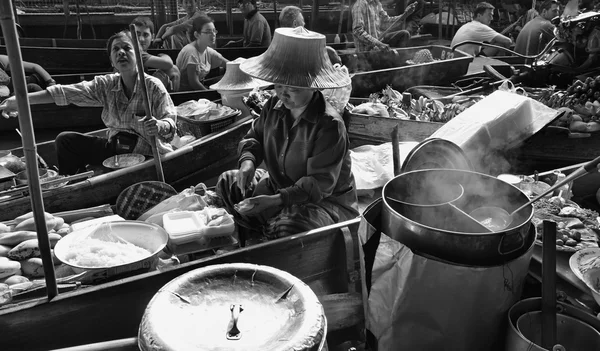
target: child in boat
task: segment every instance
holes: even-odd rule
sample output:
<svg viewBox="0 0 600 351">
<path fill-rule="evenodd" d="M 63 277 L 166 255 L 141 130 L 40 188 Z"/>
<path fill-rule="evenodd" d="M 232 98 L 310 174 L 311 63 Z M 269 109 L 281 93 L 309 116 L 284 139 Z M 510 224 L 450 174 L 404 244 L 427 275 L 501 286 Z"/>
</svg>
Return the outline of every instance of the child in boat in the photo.
<svg viewBox="0 0 600 351">
<path fill-rule="evenodd" d="M 169 92 L 170 91 L 178 91 L 180 82 L 180 72 L 176 65 L 174 65 L 172 59 L 166 54 L 151 55 L 147 51 L 151 44 L 154 34 L 154 25 L 150 18 L 145 16 L 138 16 L 131 22 L 135 27 L 142 52 L 142 58 L 145 69 L 156 69 L 156 71 L 153 75 L 161 80 Z"/>
<path fill-rule="evenodd" d="M 212 69 L 218 68 L 225 69 L 228 60 L 210 46 L 215 43 L 217 31 L 215 28 L 213 19 L 206 16 L 201 16 L 193 20 L 193 36 L 195 40 L 191 43 L 185 46 L 180 52 L 176 60 L 176 64 L 181 74 L 180 91 L 197 90 L 206 90 L 209 85 L 205 79 Z"/>
<path fill-rule="evenodd" d="M 47 86 L 55 85 L 56 83 L 49 73 L 44 68 L 37 64 L 29 62 L 23 61 L 23 66 L 26 76 L 28 92 L 42 91 Z M 7 55 L 0 55 L 0 100 L 4 99 L 13 94 L 13 84 L 9 73 L 11 70 L 8 57 Z"/>
<path fill-rule="evenodd" d="M 193 20 L 201 16 L 206 16 L 206 12 L 199 10 L 200 1 L 194 0 L 183 0 L 182 5 L 186 12 L 186 16 L 172 22 L 164 24 L 159 30 L 156 39 L 152 42 L 157 46 L 161 46 L 166 49 L 177 49 L 179 50 L 194 40 L 192 33 Z"/>
<path fill-rule="evenodd" d="M 170 143 L 176 132 L 176 109 L 164 85 L 155 77 L 145 74 L 145 79 L 152 116 L 145 116 L 143 93 L 138 80 L 136 60 L 131 34 L 127 31 L 122 31 L 108 38 L 107 50 L 112 64 L 118 72 L 110 74 L 96 76 L 93 80 L 69 85 L 53 85 L 42 91 L 28 94 L 30 104 L 56 103 L 58 105 L 74 104 L 80 106 L 103 106 L 102 119 L 108 129 L 107 138 L 73 132 L 61 132 L 55 140 L 58 161 L 59 173 L 65 175 L 75 174 L 86 169 L 86 164 L 100 165 L 104 160 L 117 154 L 136 153 L 152 156 L 152 149 L 150 143 L 151 137 L 156 137 L 158 152 L 165 153 L 173 150 Z M 3 117 L 16 116 L 17 104 L 14 96 L 5 100 L 0 106 Z"/>
<path fill-rule="evenodd" d="M 254 233 L 262 238 L 272 239 L 290 235 L 354 218 L 358 215 L 357 198 L 355 182 L 352 174 L 348 135 L 341 116 L 325 99 L 319 89 L 333 89 L 350 84 L 350 77 L 331 65 L 325 50 L 325 36 L 298 27 L 276 29 L 272 44 L 264 54 L 248 59 L 240 64 L 240 69 L 248 75 L 274 84 L 276 95 L 268 101 L 248 133 L 239 144 L 239 169 L 224 172 L 218 180 L 217 193 L 223 198 L 225 208 L 236 218 L 239 230 Z M 266 170 L 256 168 L 264 162 Z M 281 63 L 274 66 L 271 62 Z"/>
</svg>

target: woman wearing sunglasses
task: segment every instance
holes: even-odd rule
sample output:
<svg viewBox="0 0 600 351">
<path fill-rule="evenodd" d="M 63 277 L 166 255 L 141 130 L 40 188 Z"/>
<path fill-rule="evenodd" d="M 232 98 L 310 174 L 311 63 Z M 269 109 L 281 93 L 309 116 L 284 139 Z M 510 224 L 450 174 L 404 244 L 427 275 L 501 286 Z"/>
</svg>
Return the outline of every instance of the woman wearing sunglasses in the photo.
<svg viewBox="0 0 600 351">
<path fill-rule="evenodd" d="M 206 16 L 201 16 L 193 20 L 193 30 L 190 35 L 192 42 L 184 47 L 180 52 L 176 60 L 176 64 L 181 73 L 180 84 L 180 91 L 199 90 L 206 90 L 205 79 L 212 69 L 219 68 L 225 69 L 228 60 L 215 50 L 210 47 L 215 45 L 217 32 L 215 28 L 213 19 Z"/>
</svg>

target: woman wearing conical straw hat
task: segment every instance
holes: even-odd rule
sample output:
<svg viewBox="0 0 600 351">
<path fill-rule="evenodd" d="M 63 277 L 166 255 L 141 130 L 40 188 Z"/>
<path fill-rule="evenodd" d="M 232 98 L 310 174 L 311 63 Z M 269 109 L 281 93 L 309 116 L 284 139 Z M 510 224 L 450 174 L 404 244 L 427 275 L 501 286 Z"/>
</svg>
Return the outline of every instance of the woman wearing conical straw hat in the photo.
<svg viewBox="0 0 600 351">
<path fill-rule="evenodd" d="M 297 233 L 354 218 L 358 215 L 356 190 L 351 168 L 348 136 L 342 118 L 336 110 L 325 101 L 320 89 L 333 89 L 350 84 L 349 76 L 333 68 L 325 50 L 325 36 L 298 27 L 277 29 L 272 43 L 264 54 L 245 60 L 240 66 L 241 70 L 251 76 L 274 84 L 276 95 L 270 99 L 248 133 L 239 144 L 239 169 L 222 173 L 217 185 L 217 192 L 222 197 L 226 207 L 234 216 L 241 231 L 253 233 L 261 238 L 271 239 Z M 266 170 L 256 168 L 264 162 Z"/>
</svg>

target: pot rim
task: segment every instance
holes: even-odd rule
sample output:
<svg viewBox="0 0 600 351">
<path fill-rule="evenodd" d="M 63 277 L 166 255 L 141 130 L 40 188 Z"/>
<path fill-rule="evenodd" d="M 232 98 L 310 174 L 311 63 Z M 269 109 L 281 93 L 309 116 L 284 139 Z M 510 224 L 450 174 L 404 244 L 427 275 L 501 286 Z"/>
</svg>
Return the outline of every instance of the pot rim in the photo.
<svg viewBox="0 0 600 351">
<path fill-rule="evenodd" d="M 382 189 L 382 194 L 381 198 L 385 206 L 393 214 L 401 217 L 411 224 L 417 225 L 427 229 L 430 229 L 441 233 L 454 235 L 467 236 L 476 236 L 497 234 L 512 235 L 507 233 L 531 222 L 534 214 L 533 206 L 529 204 L 530 213 L 526 220 L 514 225 L 509 225 L 508 227 L 498 231 L 475 233 L 453 231 L 429 226 L 412 220 L 397 212 L 389 203 L 385 194 L 385 189 L 398 175 L 387 182 Z M 483 173 L 473 171 L 450 169 L 424 169 L 401 173 L 399 176 L 411 173 L 430 171 L 447 171 L 471 173 L 476 175 L 488 177 L 501 181 L 493 177 Z M 523 196 L 528 197 L 518 188 L 513 186 L 515 189 L 520 191 Z M 462 186 L 459 182 L 458 184 Z M 504 183 L 509 185 L 508 183 Z"/>
</svg>

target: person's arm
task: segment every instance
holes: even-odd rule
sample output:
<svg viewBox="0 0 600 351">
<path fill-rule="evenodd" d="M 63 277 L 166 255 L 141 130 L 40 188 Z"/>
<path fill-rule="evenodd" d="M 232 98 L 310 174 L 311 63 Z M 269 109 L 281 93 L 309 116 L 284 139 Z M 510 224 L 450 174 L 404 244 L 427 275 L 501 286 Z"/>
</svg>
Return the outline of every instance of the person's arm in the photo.
<svg viewBox="0 0 600 351">
<path fill-rule="evenodd" d="M 377 47 L 382 47 L 386 45 L 371 35 L 365 30 L 366 22 L 365 18 L 366 10 L 361 3 L 355 3 L 355 4 L 352 10 L 353 26 L 353 33 L 356 38 L 360 41 L 366 45 L 371 45 Z"/>
<path fill-rule="evenodd" d="M 152 103 L 152 109 L 154 117 L 158 120 L 157 124 L 158 128 L 158 136 L 166 142 L 172 141 L 177 131 L 176 124 L 176 119 L 177 115 L 176 108 L 170 96 L 165 87 L 161 84 L 148 84 L 150 87 L 150 95 Z"/>
<path fill-rule="evenodd" d="M 205 14 L 204 12 L 196 11 L 193 16 L 186 20 L 184 19 L 180 19 L 176 21 L 168 28 L 164 34 L 159 37 L 164 40 L 173 35 L 179 33 L 186 31 L 190 31 L 193 27 L 193 21 L 198 17 Z"/>
<path fill-rule="evenodd" d="M 188 80 L 188 82 L 190 86 L 193 90 L 207 90 L 207 89 L 201 82 L 196 70 L 196 65 L 194 64 L 189 64 L 186 66 L 186 70 L 185 74 L 187 74 Z"/>
<path fill-rule="evenodd" d="M 43 67 L 38 64 L 25 61 L 23 61 L 23 69 L 26 74 L 36 74 L 39 78 L 43 82 L 48 86 L 55 85 L 56 83 L 52 77 Z M 3 64 L 7 71 L 11 71 L 9 62 L 3 63 Z"/>
<path fill-rule="evenodd" d="M 265 122 L 269 112 L 275 104 L 275 98 L 270 98 L 265 105 L 259 117 L 254 120 L 250 129 L 244 138 L 240 142 L 238 145 L 238 169 L 243 162 L 248 160 L 252 161 L 255 166 L 256 167 L 262 163 L 264 159 L 263 142 L 263 133 Z"/>
<path fill-rule="evenodd" d="M 208 57 L 210 61 L 211 67 L 219 67 L 225 69 L 226 69 L 226 65 L 229 60 L 228 60 L 222 56 L 219 52 L 211 48 L 207 48 L 208 52 Z"/>
<path fill-rule="evenodd" d="M 172 69 L 174 65 L 172 60 L 169 55 L 164 54 L 160 54 L 156 56 L 148 54 L 148 58 L 143 62 L 145 68 L 153 68 L 162 70 L 167 71 Z"/>
<path fill-rule="evenodd" d="M 51 95 L 46 89 L 41 91 L 33 92 L 27 94 L 30 105 L 42 104 L 55 103 L 55 101 Z M 15 96 L 11 96 L 3 101 L 0 105 L 0 109 L 2 116 L 6 118 L 11 117 L 16 117 L 17 107 L 17 102 Z"/>
<path fill-rule="evenodd" d="M 332 195 L 339 178 L 341 169 L 348 151 L 348 145 L 347 134 L 342 121 L 333 120 L 319 132 L 313 154 L 307 161 L 307 175 L 299 179 L 294 185 L 278 190 L 281 195 L 282 205 L 289 206 L 294 204 L 313 203 L 317 203 L 323 199 Z"/>
</svg>

